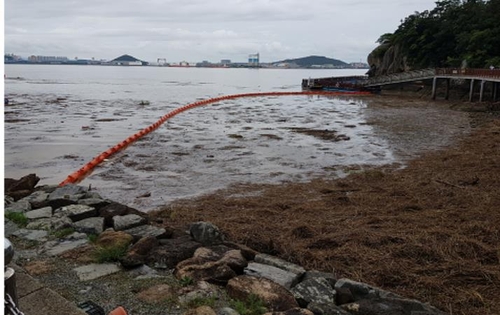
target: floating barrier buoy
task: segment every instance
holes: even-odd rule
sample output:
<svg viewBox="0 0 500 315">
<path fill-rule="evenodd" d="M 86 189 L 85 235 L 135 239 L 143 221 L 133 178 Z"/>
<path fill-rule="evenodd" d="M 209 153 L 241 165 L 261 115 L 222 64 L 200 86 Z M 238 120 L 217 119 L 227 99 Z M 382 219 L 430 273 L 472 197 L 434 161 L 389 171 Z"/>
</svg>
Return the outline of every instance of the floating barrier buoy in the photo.
<svg viewBox="0 0 500 315">
<path fill-rule="evenodd" d="M 334 92 L 316 91 L 302 91 L 300 92 L 271 92 L 251 93 L 228 95 L 209 99 L 192 103 L 178 108 L 162 116 L 158 121 L 134 134 L 118 144 L 102 153 L 93 159 L 77 171 L 69 175 L 59 186 L 63 186 L 67 184 L 74 184 L 80 182 L 93 171 L 94 168 L 112 155 L 120 151 L 140 138 L 150 133 L 155 130 L 166 121 L 180 113 L 193 108 L 210 104 L 226 100 L 247 97 L 283 96 L 306 95 L 331 96 L 354 95 L 368 95 L 372 93 L 364 91 L 338 91 Z"/>
</svg>

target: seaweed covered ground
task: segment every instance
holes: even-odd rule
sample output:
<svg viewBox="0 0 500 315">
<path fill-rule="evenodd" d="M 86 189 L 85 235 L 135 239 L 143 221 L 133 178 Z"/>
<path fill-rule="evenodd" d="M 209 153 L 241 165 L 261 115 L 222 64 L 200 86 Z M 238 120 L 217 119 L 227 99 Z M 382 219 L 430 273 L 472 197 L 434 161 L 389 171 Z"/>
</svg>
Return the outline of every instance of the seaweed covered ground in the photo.
<svg viewBox="0 0 500 315">
<path fill-rule="evenodd" d="M 290 182 L 282 185 L 267 185 L 257 184 L 239 185 L 194 199 L 187 199 L 171 203 L 152 214 L 163 219 L 166 224 L 179 227 L 198 220 L 210 221 L 220 227 L 228 239 L 246 244 L 260 251 L 271 253 L 306 267 L 335 272 L 340 277 L 347 277 L 387 289 L 405 296 L 428 302 L 449 313 L 473 315 L 498 314 L 500 307 L 500 122 L 496 111 L 475 112 L 480 108 L 467 105 L 453 105 L 470 111 L 472 132 L 449 147 L 422 155 L 409 162 L 405 168 L 387 166 L 380 168 L 353 168 L 349 176 L 339 179 L 322 178 L 305 183 Z"/>
</svg>

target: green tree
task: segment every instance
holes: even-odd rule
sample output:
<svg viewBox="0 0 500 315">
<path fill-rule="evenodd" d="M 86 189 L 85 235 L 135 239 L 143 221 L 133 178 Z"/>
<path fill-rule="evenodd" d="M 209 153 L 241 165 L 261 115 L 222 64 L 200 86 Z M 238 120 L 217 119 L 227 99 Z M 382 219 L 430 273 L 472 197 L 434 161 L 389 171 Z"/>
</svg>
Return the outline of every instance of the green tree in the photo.
<svg viewBox="0 0 500 315">
<path fill-rule="evenodd" d="M 465 60 L 469 67 L 487 67 L 491 63 L 497 66 L 500 58 L 500 0 L 483 1 L 479 0 L 447 0 L 436 2 L 436 7 L 430 11 L 416 12 L 403 20 L 394 34 L 383 34 L 377 41 L 381 43 L 389 40 L 391 44 L 400 46 L 406 56 L 409 63 L 413 68 L 438 67 L 459 67 Z"/>
</svg>

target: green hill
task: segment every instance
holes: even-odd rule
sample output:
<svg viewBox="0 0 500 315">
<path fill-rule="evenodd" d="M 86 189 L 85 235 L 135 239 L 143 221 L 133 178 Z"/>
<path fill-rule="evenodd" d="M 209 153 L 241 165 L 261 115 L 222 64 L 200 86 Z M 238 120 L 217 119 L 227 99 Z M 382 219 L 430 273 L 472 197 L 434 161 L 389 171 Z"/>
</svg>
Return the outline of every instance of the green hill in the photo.
<svg viewBox="0 0 500 315">
<path fill-rule="evenodd" d="M 347 66 L 348 64 L 340 60 L 329 58 L 322 56 L 307 56 L 309 57 L 305 57 L 293 59 L 289 59 L 281 61 L 273 62 L 273 64 L 287 63 L 291 64 L 295 64 L 301 67 L 311 67 L 316 65 L 323 66 L 327 65 L 340 66 Z"/>
</svg>

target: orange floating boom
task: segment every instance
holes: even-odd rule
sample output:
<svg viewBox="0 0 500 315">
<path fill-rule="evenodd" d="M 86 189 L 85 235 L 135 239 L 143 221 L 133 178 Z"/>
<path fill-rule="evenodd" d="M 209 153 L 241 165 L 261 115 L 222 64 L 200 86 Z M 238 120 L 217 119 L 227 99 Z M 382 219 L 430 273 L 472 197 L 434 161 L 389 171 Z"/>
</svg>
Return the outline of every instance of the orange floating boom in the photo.
<svg viewBox="0 0 500 315">
<path fill-rule="evenodd" d="M 219 102 L 224 100 L 241 98 L 246 97 L 284 96 L 303 95 L 337 96 L 344 95 L 366 95 L 371 94 L 370 92 L 360 91 L 331 92 L 319 91 L 305 91 L 303 92 L 272 92 L 250 93 L 229 95 L 213 98 L 192 103 L 178 108 L 166 114 L 153 124 L 143 129 L 111 148 L 100 154 L 90 161 L 77 171 L 69 175 L 59 186 L 63 186 L 70 183 L 74 184 L 80 182 L 93 171 L 94 168 L 106 159 L 125 148 L 142 137 L 150 133 L 155 130 L 168 119 L 173 117 L 180 113 L 193 108 Z"/>
</svg>

